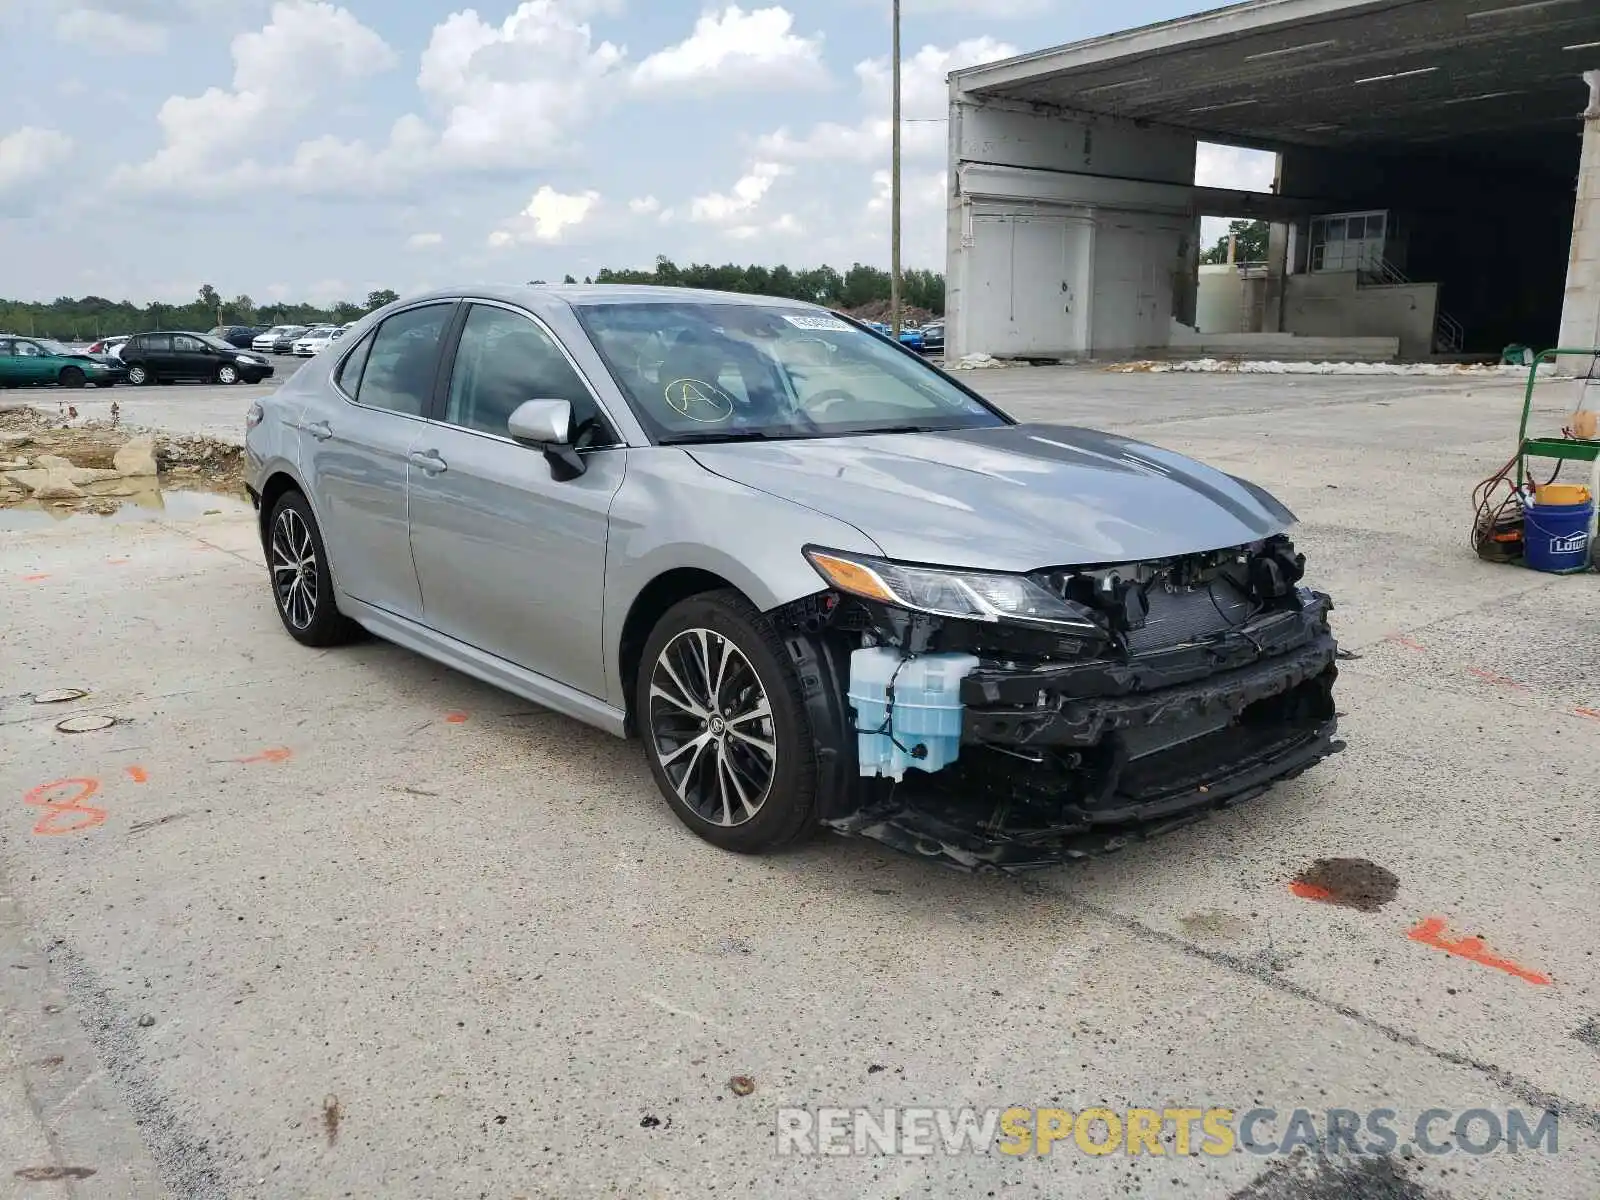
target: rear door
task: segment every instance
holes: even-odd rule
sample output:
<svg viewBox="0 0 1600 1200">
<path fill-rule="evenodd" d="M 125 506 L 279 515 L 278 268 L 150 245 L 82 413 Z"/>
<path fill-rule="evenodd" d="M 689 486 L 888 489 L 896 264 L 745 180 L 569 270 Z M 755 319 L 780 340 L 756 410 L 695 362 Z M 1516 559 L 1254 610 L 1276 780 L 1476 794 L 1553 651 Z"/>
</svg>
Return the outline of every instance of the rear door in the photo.
<svg viewBox="0 0 1600 1200">
<path fill-rule="evenodd" d="M 332 387 L 316 387 L 299 421 L 301 452 L 338 589 L 379 609 L 414 620 L 422 618 L 422 600 L 412 559 L 407 514 L 407 457 L 427 427 L 424 417 L 433 398 L 444 337 L 457 306 L 453 301 L 427 303 L 392 315 L 346 353 L 332 375 Z"/>
<path fill-rule="evenodd" d="M 550 331 L 524 312 L 499 304 L 472 302 L 464 315 L 439 422 L 428 426 L 412 450 L 409 477 L 411 546 L 421 586 L 426 623 L 443 633 L 594 697 L 606 695 L 601 616 L 609 510 L 625 473 L 627 452 L 578 369 Z M 506 424 L 514 408 L 531 399 L 564 399 L 572 404 L 574 437 L 586 466 L 585 474 L 569 480 L 555 480 L 541 449 L 511 440 Z"/>
<path fill-rule="evenodd" d="M 149 375 L 154 378 L 168 378 L 172 377 L 173 363 L 172 338 L 171 334 L 147 334 L 138 340 L 137 350 L 132 352 L 131 358 L 142 363 Z"/>
</svg>

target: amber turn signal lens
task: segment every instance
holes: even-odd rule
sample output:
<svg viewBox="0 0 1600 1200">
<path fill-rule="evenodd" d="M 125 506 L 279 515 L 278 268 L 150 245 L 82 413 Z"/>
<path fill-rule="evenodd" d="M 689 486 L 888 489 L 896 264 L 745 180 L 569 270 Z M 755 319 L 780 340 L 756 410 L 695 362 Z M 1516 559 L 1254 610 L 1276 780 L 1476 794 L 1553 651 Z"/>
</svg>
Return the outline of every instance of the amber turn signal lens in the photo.
<svg viewBox="0 0 1600 1200">
<path fill-rule="evenodd" d="M 889 603 L 896 603 L 895 598 L 875 573 L 865 566 L 820 552 L 814 552 L 809 555 L 810 560 L 827 580 L 842 591 Z"/>
</svg>

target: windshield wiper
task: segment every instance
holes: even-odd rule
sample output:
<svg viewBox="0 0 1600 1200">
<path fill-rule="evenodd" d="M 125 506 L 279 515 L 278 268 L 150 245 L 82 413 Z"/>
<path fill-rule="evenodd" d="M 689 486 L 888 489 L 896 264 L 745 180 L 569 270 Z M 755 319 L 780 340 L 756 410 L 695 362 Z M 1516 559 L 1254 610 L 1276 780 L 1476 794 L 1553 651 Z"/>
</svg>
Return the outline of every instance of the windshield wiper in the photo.
<svg viewBox="0 0 1600 1200">
<path fill-rule="evenodd" d="M 741 430 L 700 433 L 689 433 L 663 436 L 657 440 L 659 445 L 685 445 L 731 443 L 765 440 L 787 440 L 807 436 L 799 433 L 775 433 L 762 430 Z"/>
</svg>

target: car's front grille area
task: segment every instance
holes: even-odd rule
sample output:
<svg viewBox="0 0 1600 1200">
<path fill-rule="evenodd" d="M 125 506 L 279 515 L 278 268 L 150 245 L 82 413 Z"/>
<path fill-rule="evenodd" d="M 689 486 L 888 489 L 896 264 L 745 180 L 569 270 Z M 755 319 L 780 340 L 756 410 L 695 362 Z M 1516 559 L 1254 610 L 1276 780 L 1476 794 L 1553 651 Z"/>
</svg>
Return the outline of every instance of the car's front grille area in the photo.
<svg viewBox="0 0 1600 1200">
<path fill-rule="evenodd" d="M 1227 579 L 1219 577 L 1206 586 L 1170 590 L 1159 580 L 1152 584 L 1146 594 L 1149 611 L 1143 627 L 1127 634 L 1128 649 L 1135 654 L 1181 644 L 1240 626 L 1249 618 L 1255 607 L 1247 595 Z"/>
</svg>

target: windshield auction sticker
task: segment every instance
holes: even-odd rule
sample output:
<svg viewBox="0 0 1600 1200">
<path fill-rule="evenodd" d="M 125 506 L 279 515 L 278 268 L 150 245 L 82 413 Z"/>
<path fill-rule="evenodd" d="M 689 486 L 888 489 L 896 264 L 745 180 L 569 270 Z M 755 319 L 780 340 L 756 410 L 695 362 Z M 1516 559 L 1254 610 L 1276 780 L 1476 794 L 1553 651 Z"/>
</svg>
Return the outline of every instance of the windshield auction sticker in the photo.
<svg viewBox="0 0 1600 1200">
<path fill-rule="evenodd" d="M 847 332 L 853 327 L 840 319 L 829 316 L 801 314 L 783 314 L 783 319 L 797 328 L 815 331 Z"/>
</svg>

